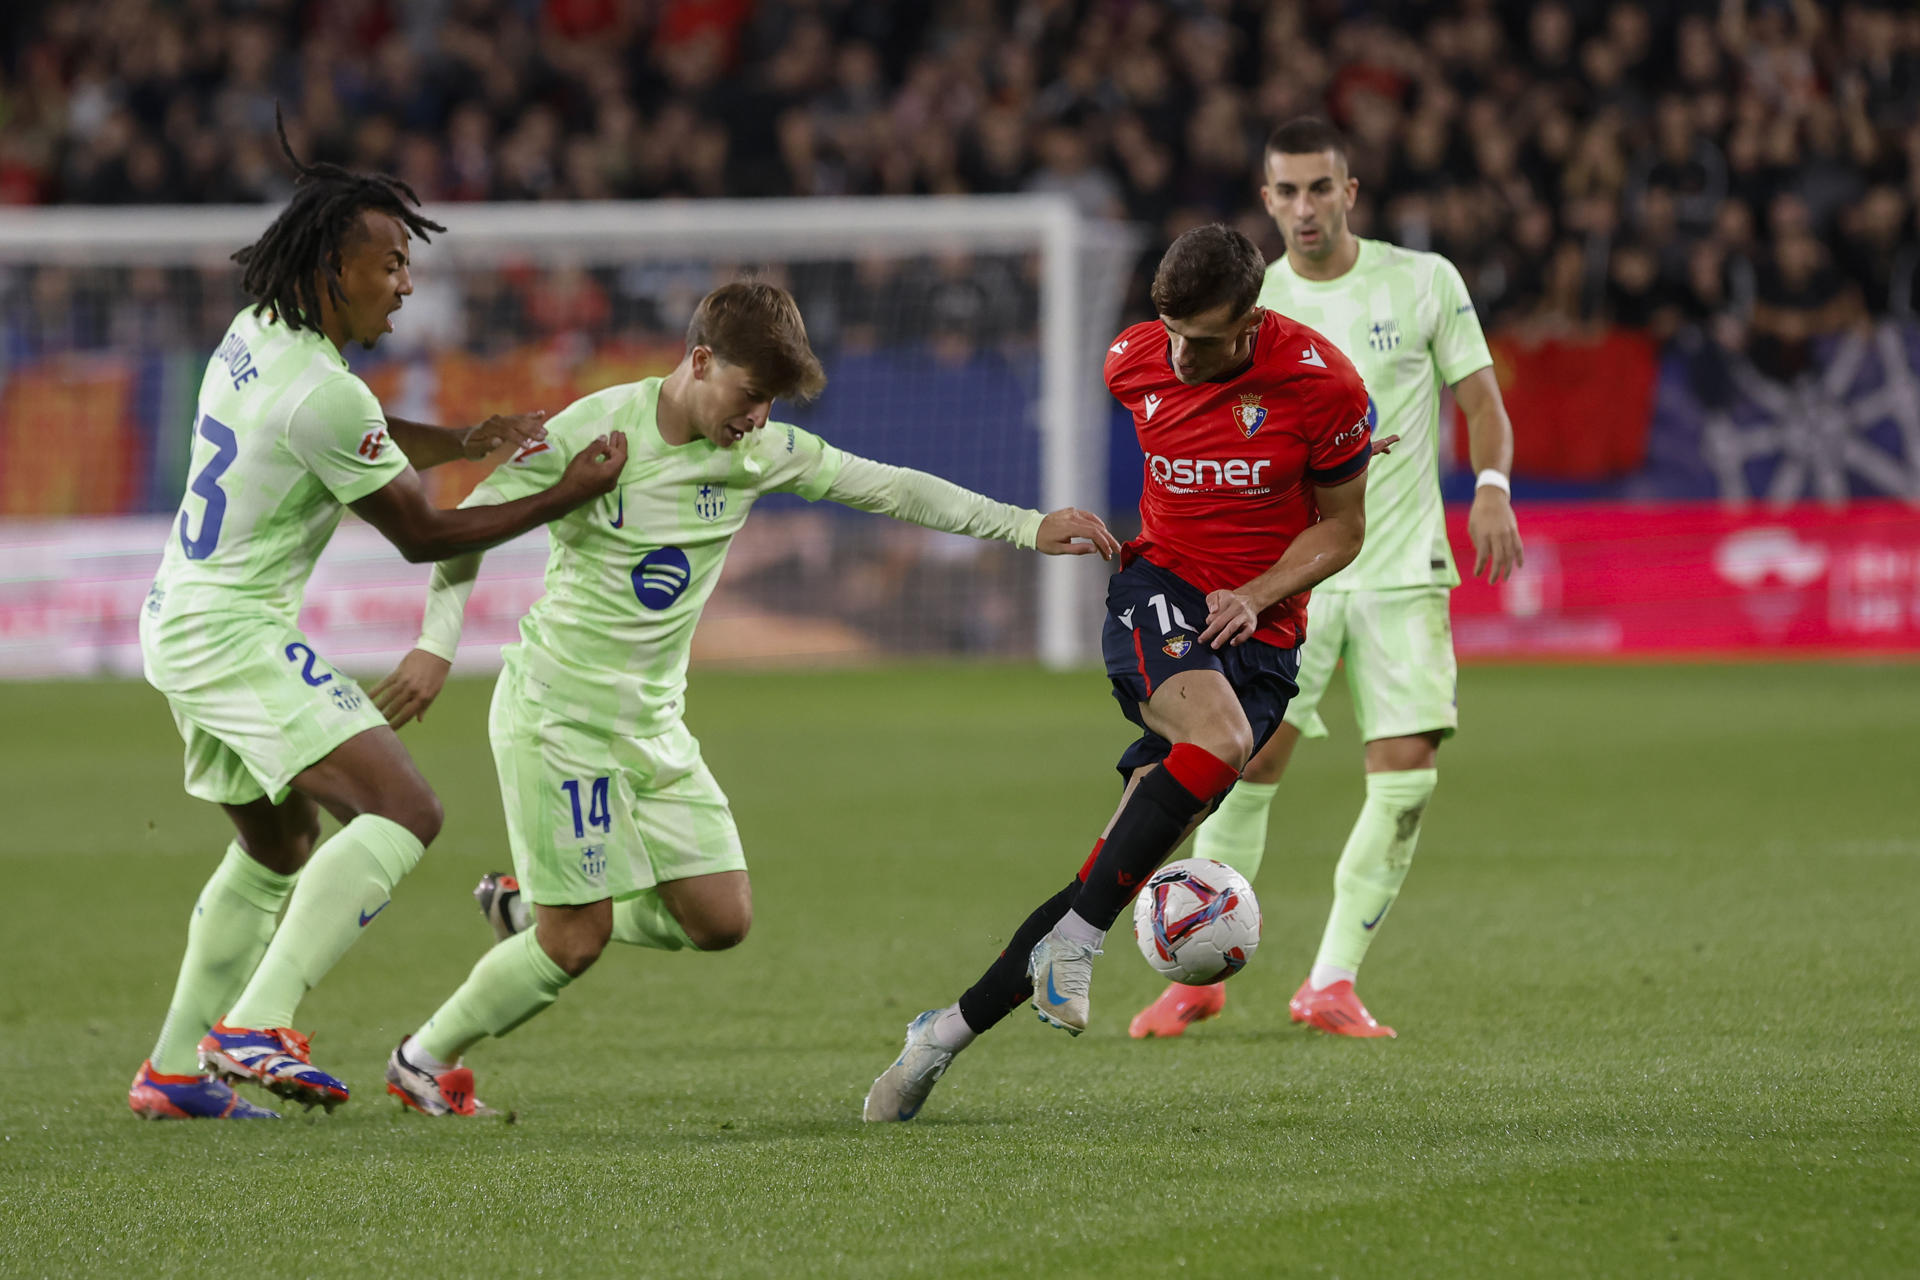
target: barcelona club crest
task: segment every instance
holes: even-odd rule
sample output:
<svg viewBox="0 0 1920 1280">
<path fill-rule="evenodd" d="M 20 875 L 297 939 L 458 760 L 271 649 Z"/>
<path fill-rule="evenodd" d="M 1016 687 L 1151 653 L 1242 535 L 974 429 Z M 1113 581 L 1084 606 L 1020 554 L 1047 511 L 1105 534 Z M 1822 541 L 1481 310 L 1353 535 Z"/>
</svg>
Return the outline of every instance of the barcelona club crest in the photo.
<svg viewBox="0 0 1920 1280">
<path fill-rule="evenodd" d="M 1184 635 L 1178 635 L 1168 638 L 1162 647 L 1164 653 L 1173 658 L 1178 659 L 1183 657 L 1192 647 L 1192 640 Z"/>
<path fill-rule="evenodd" d="M 1266 420 L 1269 411 L 1260 405 L 1261 396 L 1257 394 L 1241 395 L 1239 404 L 1233 411 L 1235 421 L 1246 437 L 1250 438 L 1259 430 Z"/>
<path fill-rule="evenodd" d="M 724 512 L 726 504 L 725 486 L 721 484 L 702 484 L 696 491 L 695 511 L 700 518 L 709 522 L 717 521 Z"/>
</svg>

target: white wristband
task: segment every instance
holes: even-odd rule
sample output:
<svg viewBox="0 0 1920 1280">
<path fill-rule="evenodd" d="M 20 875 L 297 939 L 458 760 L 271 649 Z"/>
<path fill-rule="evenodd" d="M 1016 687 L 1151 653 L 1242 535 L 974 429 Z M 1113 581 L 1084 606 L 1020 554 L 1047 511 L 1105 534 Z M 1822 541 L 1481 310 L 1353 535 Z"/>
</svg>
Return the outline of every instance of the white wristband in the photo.
<svg viewBox="0 0 1920 1280">
<path fill-rule="evenodd" d="M 1476 478 L 1476 488 L 1483 487 L 1494 487 L 1511 496 L 1511 488 L 1508 476 L 1496 469 L 1488 468 L 1479 472 Z"/>
</svg>

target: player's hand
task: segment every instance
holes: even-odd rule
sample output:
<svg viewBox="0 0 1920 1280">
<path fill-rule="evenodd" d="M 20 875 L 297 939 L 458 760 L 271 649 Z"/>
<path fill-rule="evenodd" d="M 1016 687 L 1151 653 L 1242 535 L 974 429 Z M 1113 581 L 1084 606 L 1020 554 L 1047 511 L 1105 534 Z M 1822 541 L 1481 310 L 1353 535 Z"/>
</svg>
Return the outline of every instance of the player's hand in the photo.
<svg viewBox="0 0 1920 1280">
<path fill-rule="evenodd" d="M 511 445 L 516 452 L 527 444 L 546 439 L 547 432 L 544 423 L 547 415 L 544 410 L 528 413 L 494 415 L 463 433 L 461 443 L 462 455 L 469 460 L 482 460 L 504 445 Z"/>
<path fill-rule="evenodd" d="M 1097 515 L 1081 509 L 1069 507 L 1057 510 L 1044 517 L 1037 534 L 1036 549 L 1048 555 L 1080 555 L 1096 553 L 1104 560 L 1111 560 L 1120 552 L 1120 544 Z"/>
<path fill-rule="evenodd" d="M 1479 577 L 1484 569 L 1488 583 L 1502 582 L 1524 563 L 1523 549 L 1509 495 L 1495 486 L 1488 485 L 1477 488 L 1470 510 L 1467 533 L 1476 552 L 1472 577 Z"/>
<path fill-rule="evenodd" d="M 425 713 L 441 691 L 451 668 L 450 661 L 418 648 L 408 653 L 393 671 L 379 682 L 370 692 L 374 704 L 392 728 L 397 729 L 414 719 L 424 720 Z"/>
<path fill-rule="evenodd" d="M 617 485 L 627 458 L 627 440 L 624 432 L 614 431 L 592 441 L 570 461 L 559 483 L 576 502 L 584 502 L 611 492 Z"/>
<path fill-rule="evenodd" d="M 1388 454 L 1392 446 L 1400 441 L 1401 437 L 1397 433 L 1386 437 L 1373 439 L 1370 456 L 1375 456 Z"/>
<path fill-rule="evenodd" d="M 1220 589 L 1207 594 L 1208 618 L 1206 626 L 1199 637 L 1200 643 L 1217 650 L 1224 645 L 1240 645 L 1251 637 L 1257 628 L 1259 611 L 1250 599 L 1238 591 Z"/>
</svg>

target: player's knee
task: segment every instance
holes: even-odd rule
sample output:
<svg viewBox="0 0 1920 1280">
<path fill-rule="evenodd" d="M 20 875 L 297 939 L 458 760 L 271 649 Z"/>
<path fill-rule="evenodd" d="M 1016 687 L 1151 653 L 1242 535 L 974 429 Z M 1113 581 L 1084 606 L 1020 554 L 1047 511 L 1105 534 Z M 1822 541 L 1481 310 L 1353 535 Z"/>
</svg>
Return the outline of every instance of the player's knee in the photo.
<svg viewBox="0 0 1920 1280">
<path fill-rule="evenodd" d="M 1243 770 L 1253 755 L 1254 743 L 1251 727 L 1243 720 L 1212 725 L 1205 734 L 1196 734 L 1194 743 L 1237 771 Z"/>
<path fill-rule="evenodd" d="M 571 978 L 577 978 L 592 967 L 604 950 L 611 936 L 611 930 L 579 926 L 557 931 L 542 930 L 539 937 L 541 947 L 553 962 Z"/>
<path fill-rule="evenodd" d="M 285 856 L 296 869 L 303 868 L 322 839 L 322 829 L 317 808 L 307 823 L 291 832 L 285 844 Z"/>
<path fill-rule="evenodd" d="M 751 927 L 751 908 L 743 903 L 736 907 L 683 925 L 693 946 L 703 952 L 731 949 L 744 941 Z"/>
<path fill-rule="evenodd" d="M 407 789 L 407 793 L 386 805 L 391 811 L 383 815 L 405 828 L 424 846 L 430 846 L 441 831 L 444 821 L 444 806 L 431 788 L 422 783 Z"/>
</svg>

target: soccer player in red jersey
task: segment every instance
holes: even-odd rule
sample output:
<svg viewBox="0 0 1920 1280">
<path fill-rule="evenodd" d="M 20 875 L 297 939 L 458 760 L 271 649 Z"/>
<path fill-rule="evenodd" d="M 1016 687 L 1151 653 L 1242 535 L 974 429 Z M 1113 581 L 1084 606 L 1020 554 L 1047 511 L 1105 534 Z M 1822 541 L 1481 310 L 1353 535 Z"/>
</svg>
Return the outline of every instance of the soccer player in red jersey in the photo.
<svg viewBox="0 0 1920 1280">
<path fill-rule="evenodd" d="M 983 976 L 951 1006 L 922 1013 L 910 1024 L 903 1053 L 874 1083 L 863 1109 L 868 1121 L 911 1120 L 956 1053 L 1030 997 L 1042 1020 L 1076 1035 L 1087 1026 L 1091 967 L 1107 931 L 1141 885 L 1235 781 L 1241 769 L 1278 726 L 1295 687 L 1309 589 L 1353 560 L 1363 544 L 1365 476 L 1372 450 L 1365 385 L 1347 358 L 1317 332 L 1256 306 L 1266 264 L 1251 240 L 1223 225 L 1186 232 L 1164 254 L 1151 287 L 1158 320 L 1130 327 L 1108 349 L 1105 373 L 1110 392 L 1132 412 L 1145 461 L 1141 535 L 1126 545 L 1108 592 L 1103 648 L 1114 697 L 1142 733 L 1117 764 L 1127 785 L 1118 809 L 1076 878 L 1032 913 Z"/>
</svg>

